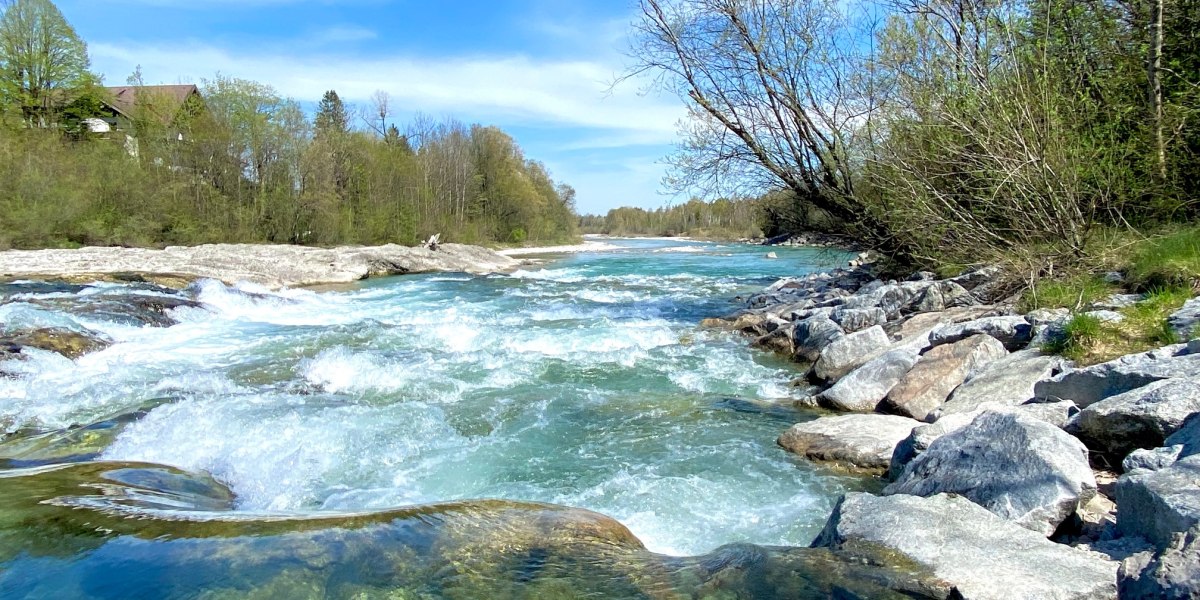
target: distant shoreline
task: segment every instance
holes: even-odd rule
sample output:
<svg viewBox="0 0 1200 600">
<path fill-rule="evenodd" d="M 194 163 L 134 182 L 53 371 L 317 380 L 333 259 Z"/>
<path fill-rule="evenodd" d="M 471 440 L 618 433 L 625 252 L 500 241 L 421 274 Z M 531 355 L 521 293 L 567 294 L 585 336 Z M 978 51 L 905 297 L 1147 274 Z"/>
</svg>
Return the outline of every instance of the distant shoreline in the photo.
<svg viewBox="0 0 1200 600">
<path fill-rule="evenodd" d="M 75 249 L 14 250 L 0 252 L 0 281 L 28 279 L 51 279 L 73 281 L 147 281 L 178 289 L 200 279 L 215 279 L 231 284 L 247 282 L 273 289 L 351 283 L 372 277 L 435 272 L 496 273 L 516 269 L 522 262 L 486 248 L 459 244 L 443 244 L 435 251 L 422 247 L 386 246 L 321 248 L 287 245 L 243 244 L 214 244 L 189 247 L 169 247 L 161 249 L 110 247 L 91 247 Z"/>
</svg>

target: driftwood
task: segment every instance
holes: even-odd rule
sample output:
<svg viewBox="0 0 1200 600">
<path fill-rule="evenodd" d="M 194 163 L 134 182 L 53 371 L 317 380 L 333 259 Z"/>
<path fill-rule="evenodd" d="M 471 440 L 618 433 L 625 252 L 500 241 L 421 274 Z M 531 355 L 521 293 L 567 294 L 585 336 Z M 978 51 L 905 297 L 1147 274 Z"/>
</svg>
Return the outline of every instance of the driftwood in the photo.
<svg viewBox="0 0 1200 600">
<path fill-rule="evenodd" d="M 423 242 L 422 246 L 432 251 L 436 251 L 439 249 L 440 241 L 440 233 L 432 235 L 427 241 Z"/>
</svg>

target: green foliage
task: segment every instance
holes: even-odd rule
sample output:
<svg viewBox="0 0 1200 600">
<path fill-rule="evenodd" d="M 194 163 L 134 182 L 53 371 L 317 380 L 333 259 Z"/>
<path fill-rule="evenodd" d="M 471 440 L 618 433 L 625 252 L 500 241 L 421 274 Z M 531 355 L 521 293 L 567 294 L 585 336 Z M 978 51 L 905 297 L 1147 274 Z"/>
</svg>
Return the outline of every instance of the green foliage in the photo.
<svg viewBox="0 0 1200 600">
<path fill-rule="evenodd" d="M 1061 336 L 1042 347 L 1044 352 L 1061 355 L 1077 362 L 1086 362 L 1087 355 L 1094 350 L 1105 334 L 1105 328 L 1103 322 L 1097 317 L 1080 313 L 1071 318 L 1065 325 Z"/>
<path fill-rule="evenodd" d="M 604 217 L 588 215 L 581 219 L 582 232 L 625 236 L 686 236 L 713 239 L 736 239 L 760 237 L 764 234 L 758 225 L 763 218 L 759 200 L 745 199 L 719 199 L 709 203 L 695 199 L 683 204 L 649 211 L 641 208 L 625 207 L 613 209 Z"/>
<path fill-rule="evenodd" d="M 322 245 L 402 243 L 412 245 L 438 232 L 445 241 L 475 243 L 558 243 L 577 238 L 573 189 L 554 182 L 542 164 L 526 160 L 512 138 L 497 129 L 447 123 L 434 126 L 415 151 L 403 138 L 382 138 L 355 130 L 317 136 L 297 104 L 259 83 L 217 76 L 201 98 L 188 99 L 175 117 L 164 117 L 165 97 L 140 93 L 133 133 L 138 135 L 136 156 L 129 153 L 123 131 L 111 136 L 65 136 L 53 130 L 0 127 L 0 231 L 0 247 L 70 247 L 82 245 L 154 245 L 257 241 Z"/>
<path fill-rule="evenodd" d="M 1178 334 L 1169 326 L 1168 318 L 1192 297 L 1191 290 L 1183 288 L 1163 288 L 1150 291 L 1140 302 L 1119 311 L 1123 319 L 1115 322 L 1105 322 L 1088 314 L 1077 314 L 1068 321 L 1061 336 L 1042 347 L 1044 351 L 1062 355 L 1084 365 L 1104 362 L 1122 356 L 1180 342 Z"/>
<path fill-rule="evenodd" d="M 1026 290 L 1021 299 L 1019 309 L 1024 312 L 1040 309 L 1066 308 L 1078 310 L 1110 296 L 1116 292 L 1117 288 L 1100 277 L 1089 274 L 1084 274 L 1064 279 L 1042 279 Z"/>
<path fill-rule="evenodd" d="M 1138 244 L 1133 251 L 1133 255 L 1128 268 L 1128 276 L 1133 284 L 1141 289 L 1180 287 L 1193 287 L 1200 283 L 1200 227 L 1187 227 L 1152 238 Z"/>
<path fill-rule="evenodd" d="M 86 45 L 51 0 L 11 0 L 0 17 L 0 104 L 19 107 L 24 123 L 29 126 L 48 127 L 56 123 L 59 110 L 73 101 L 76 90 L 86 86 L 94 79 L 88 71 L 89 62 Z"/>
</svg>

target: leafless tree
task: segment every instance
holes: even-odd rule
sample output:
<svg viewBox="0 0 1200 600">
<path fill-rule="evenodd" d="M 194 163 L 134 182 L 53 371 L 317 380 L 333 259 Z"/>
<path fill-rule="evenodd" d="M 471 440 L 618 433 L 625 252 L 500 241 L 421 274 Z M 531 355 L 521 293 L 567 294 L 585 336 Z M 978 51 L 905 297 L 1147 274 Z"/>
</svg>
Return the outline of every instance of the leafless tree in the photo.
<svg viewBox="0 0 1200 600">
<path fill-rule="evenodd" d="M 680 188 L 698 188 L 712 192 L 732 192 L 786 188 L 799 198 L 847 222 L 861 222 L 866 216 L 854 199 L 851 141 L 870 117 L 876 101 L 861 85 L 867 62 L 862 49 L 870 37 L 845 9 L 847 3 L 828 0 L 643 0 L 632 53 L 637 63 L 629 78 L 649 73 L 658 87 L 676 93 L 688 103 L 691 118 L 682 126 L 684 137 L 670 182 Z"/>
</svg>

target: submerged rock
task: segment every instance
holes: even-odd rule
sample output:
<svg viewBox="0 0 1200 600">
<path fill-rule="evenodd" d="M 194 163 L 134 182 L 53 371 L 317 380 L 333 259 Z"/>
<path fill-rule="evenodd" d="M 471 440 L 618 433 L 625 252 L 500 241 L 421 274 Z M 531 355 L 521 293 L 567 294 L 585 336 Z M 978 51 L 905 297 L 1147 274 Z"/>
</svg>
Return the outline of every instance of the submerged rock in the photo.
<svg viewBox="0 0 1200 600">
<path fill-rule="evenodd" d="M 9 351 L 25 347 L 38 349 L 57 353 L 74 360 L 85 354 L 102 350 L 112 345 L 112 340 L 101 334 L 90 331 L 77 331 L 60 328 L 48 328 L 22 332 L 6 336 L 0 338 L 0 348 L 5 348 Z"/>
<path fill-rule="evenodd" d="M 804 456 L 811 460 L 859 470 L 881 473 L 887 469 L 896 446 L 911 433 L 913 427 L 920 424 L 912 419 L 896 416 L 871 414 L 824 417 L 793 426 L 778 439 L 778 444 L 788 451 Z"/>
<path fill-rule="evenodd" d="M 954 597 L 972 600 L 1116 599 L 1116 563 L 1100 556 L 1054 543 L 1037 534 L 998 517 L 965 498 L 943 494 L 927 498 L 904 496 L 878 497 L 862 493 L 850 493 L 841 499 L 820 536 L 813 542 L 813 546 L 838 549 L 852 553 L 858 548 L 883 548 L 931 570 L 934 576 L 953 586 Z"/>
<path fill-rule="evenodd" d="M 726 546 L 701 557 L 675 558 L 649 553 L 629 530 L 613 519 L 589 511 L 541 504 L 500 501 L 458 502 L 354 514 L 248 514 L 236 512 L 230 491 L 210 477 L 158 465 L 127 463 L 88 463 L 51 468 L 0 472 L 0 587 L 6 596 L 116 598 L 224 597 L 348 598 L 369 597 L 508 598 L 586 597 L 619 599 L 710 597 L 714 594 L 765 600 L 817 597 L 902 598 L 946 598 L 950 588 L 919 565 L 881 555 L 872 560 L 830 549 L 768 548 L 742 544 Z"/>
<path fill-rule="evenodd" d="M 985 411 L 969 425 L 933 441 L 925 452 L 908 464 L 896 480 L 883 491 L 886 495 L 901 494 L 931 496 L 943 493 L 960 494 L 1002 517 L 1048 537 L 1068 518 L 1096 494 L 1097 484 L 1089 463 L 1087 450 L 1081 442 L 1054 426 L 1025 415 Z"/>
</svg>

